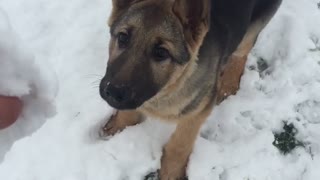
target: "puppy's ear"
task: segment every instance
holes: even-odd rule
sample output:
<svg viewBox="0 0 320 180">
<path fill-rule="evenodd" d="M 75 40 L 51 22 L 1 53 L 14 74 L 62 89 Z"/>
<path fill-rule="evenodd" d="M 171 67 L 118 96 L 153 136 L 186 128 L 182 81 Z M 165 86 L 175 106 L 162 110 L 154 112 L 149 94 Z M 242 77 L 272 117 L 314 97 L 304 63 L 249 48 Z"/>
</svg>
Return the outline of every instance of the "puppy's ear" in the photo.
<svg viewBox="0 0 320 180">
<path fill-rule="evenodd" d="M 113 8 L 121 9 L 129 7 L 130 5 L 134 0 L 112 0 L 113 6 Z"/>
<path fill-rule="evenodd" d="M 108 23 L 110 27 L 113 22 L 114 22 L 116 18 L 122 15 L 130 6 L 136 2 L 138 1 L 136 0 L 112 0 L 112 3 L 113 7 L 111 15 L 108 22 Z"/>
<path fill-rule="evenodd" d="M 182 24 L 183 25 L 185 37 L 190 46 L 193 50 L 197 50 L 198 47 L 202 42 L 205 36 L 209 29 L 210 24 L 210 10 L 211 0 L 172 0 L 173 2 L 173 10 L 174 14 L 178 17 Z"/>
</svg>

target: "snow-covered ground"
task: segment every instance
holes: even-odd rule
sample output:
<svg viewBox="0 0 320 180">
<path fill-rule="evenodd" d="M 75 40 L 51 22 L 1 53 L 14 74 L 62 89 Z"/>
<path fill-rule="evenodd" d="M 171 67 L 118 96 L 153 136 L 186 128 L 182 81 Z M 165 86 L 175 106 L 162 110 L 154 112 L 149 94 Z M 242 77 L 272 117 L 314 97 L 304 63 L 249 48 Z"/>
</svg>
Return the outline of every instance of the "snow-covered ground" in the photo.
<svg viewBox="0 0 320 180">
<path fill-rule="evenodd" d="M 26 116 L 23 120 L 39 126 L 40 122 L 46 121 L 42 127 L 28 136 L 16 141 L 0 164 L 0 180 L 141 180 L 147 174 L 159 168 L 162 147 L 168 139 L 174 127 L 155 120 L 150 120 L 136 126 L 128 128 L 107 141 L 103 141 L 98 138 L 98 130 L 111 112 L 111 108 L 101 100 L 98 94 L 98 84 L 104 73 L 107 59 L 108 34 L 107 19 L 111 9 L 111 1 L 95 0 L 54 0 L 0 0 L 0 7 L 5 13 L 0 14 L 0 27 L 4 25 L 2 17 L 8 15 L 12 28 L 19 40 L 40 65 L 42 69 L 54 69 L 58 75 L 59 91 L 56 100 L 56 117 L 34 121 L 38 117 Z M 280 9 L 272 21 L 263 32 L 250 56 L 245 73 L 241 82 L 241 88 L 235 96 L 230 97 L 214 110 L 197 141 L 188 168 L 189 180 L 320 180 L 320 10 L 317 4 L 319 0 L 284 0 Z M 292 122 L 298 130 L 297 139 L 305 143 L 305 147 L 300 147 L 286 155 L 281 154 L 272 144 L 274 137 L 273 133 L 282 131 L 283 121 Z M 10 36 L 4 36 L 0 28 L 0 47 L 10 42 Z M 260 73 L 257 64 L 262 58 L 269 67 Z M 47 78 L 48 88 L 55 81 L 51 78 Z M 20 53 L 12 48 L 12 54 Z"/>
</svg>

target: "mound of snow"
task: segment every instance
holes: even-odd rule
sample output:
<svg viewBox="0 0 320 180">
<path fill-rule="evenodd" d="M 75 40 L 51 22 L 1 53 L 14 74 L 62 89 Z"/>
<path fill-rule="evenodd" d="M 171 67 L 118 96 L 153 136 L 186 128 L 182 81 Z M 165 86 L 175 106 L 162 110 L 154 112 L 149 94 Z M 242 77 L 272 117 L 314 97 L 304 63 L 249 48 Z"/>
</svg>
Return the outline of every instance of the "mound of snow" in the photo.
<svg viewBox="0 0 320 180">
<path fill-rule="evenodd" d="M 14 33 L 11 26 L 6 13 L 0 8 L 0 86 L 0 95 L 16 96 L 19 97 L 23 100 L 24 108 L 23 112 L 16 124 L 4 130 L 0 130 L 0 161 L 1 161 L 6 151 L 9 149 L 13 142 L 20 138 L 30 134 L 40 127 L 48 117 L 54 114 L 53 102 L 57 89 L 57 82 L 51 68 L 46 68 L 46 62 L 37 62 L 32 54 L 31 54 L 26 45 L 23 44 L 16 33 Z"/>
</svg>

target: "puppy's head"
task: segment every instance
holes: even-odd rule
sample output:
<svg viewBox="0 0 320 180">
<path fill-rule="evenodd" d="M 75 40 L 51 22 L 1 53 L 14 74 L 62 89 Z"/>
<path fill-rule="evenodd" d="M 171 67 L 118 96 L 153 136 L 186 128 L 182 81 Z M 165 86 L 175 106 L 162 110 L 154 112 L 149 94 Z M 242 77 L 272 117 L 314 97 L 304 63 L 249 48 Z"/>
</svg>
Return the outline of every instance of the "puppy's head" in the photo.
<svg viewBox="0 0 320 180">
<path fill-rule="evenodd" d="M 171 82 L 179 78 L 184 72 L 188 64 L 194 61 L 204 37 L 208 31 L 209 21 L 209 7 L 210 0 L 201 0 L 197 1 L 193 0 L 113 0 L 113 10 L 109 22 L 111 36 L 109 54 L 109 59 L 106 74 L 100 84 L 100 95 L 112 106 L 117 109 L 133 109 L 137 108 L 157 94 L 162 89 Z"/>
</svg>

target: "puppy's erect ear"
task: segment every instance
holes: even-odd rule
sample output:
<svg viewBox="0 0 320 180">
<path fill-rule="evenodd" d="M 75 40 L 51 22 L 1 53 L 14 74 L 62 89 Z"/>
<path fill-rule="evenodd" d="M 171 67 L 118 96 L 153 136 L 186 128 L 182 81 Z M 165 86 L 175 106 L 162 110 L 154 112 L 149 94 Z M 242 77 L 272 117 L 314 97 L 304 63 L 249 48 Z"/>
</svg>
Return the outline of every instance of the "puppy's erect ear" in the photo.
<svg viewBox="0 0 320 180">
<path fill-rule="evenodd" d="M 111 15 L 109 19 L 109 23 L 108 21 L 109 26 L 113 23 L 115 19 L 126 11 L 130 6 L 136 2 L 140 1 L 138 0 L 112 0 L 112 3 L 113 7 Z"/>
<path fill-rule="evenodd" d="M 211 0 L 170 0 L 173 1 L 173 10 L 174 14 L 178 17 L 182 24 L 183 25 L 185 37 L 188 42 L 190 46 L 193 50 L 197 50 L 198 47 L 202 42 L 205 36 L 209 29 L 210 24 L 210 10 Z"/>
</svg>

